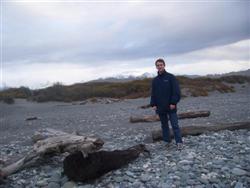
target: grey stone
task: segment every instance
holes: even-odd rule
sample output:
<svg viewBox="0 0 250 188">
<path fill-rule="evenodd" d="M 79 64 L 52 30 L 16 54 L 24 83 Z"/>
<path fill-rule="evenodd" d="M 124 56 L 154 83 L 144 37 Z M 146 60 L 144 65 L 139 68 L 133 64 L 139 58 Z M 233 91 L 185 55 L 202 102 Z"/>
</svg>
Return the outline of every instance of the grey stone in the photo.
<svg viewBox="0 0 250 188">
<path fill-rule="evenodd" d="M 219 159 L 211 161 L 214 163 L 212 164 L 223 165 L 224 164 L 224 160 L 222 159 Z"/>
<path fill-rule="evenodd" d="M 136 182 L 133 182 L 132 187 L 137 188 L 142 187 L 144 185 L 140 182 L 138 181 L 134 181 Z"/>
<path fill-rule="evenodd" d="M 159 183 L 158 186 L 160 188 L 172 188 L 172 184 L 170 184 L 167 182 L 161 182 L 163 183 Z"/>
<path fill-rule="evenodd" d="M 141 175 L 140 179 L 142 182 L 146 182 L 150 180 L 151 178 L 148 174 L 145 174 Z"/>
<path fill-rule="evenodd" d="M 207 184 L 206 183 L 205 188 L 213 188 L 212 185 L 213 184 Z"/>
<path fill-rule="evenodd" d="M 56 183 L 60 182 L 61 178 L 61 175 L 57 172 L 56 172 L 52 173 L 52 174 L 48 181 L 51 182 L 56 182 Z"/>
<path fill-rule="evenodd" d="M 125 175 L 124 178 L 126 181 L 130 182 L 134 182 L 134 178 L 133 178 L 129 176 Z"/>
<path fill-rule="evenodd" d="M 191 166 L 187 165 L 185 165 L 181 167 L 183 170 L 187 171 L 191 169 Z"/>
<path fill-rule="evenodd" d="M 66 182 L 62 187 L 63 188 L 76 188 L 77 186 L 78 185 L 74 182 L 70 181 Z"/>
<path fill-rule="evenodd" d="M 36 185 L 42 187 L 47 185 L 48 184 L 48 180 L 46 179 L 42 179 L 44 180 L 40 180 L 36 182 Z"/>
<path fill-rule="evenodd" d="M 120 170 L 117 170 L 113 172 L 115 173 L 113 174 L 117 175 L 121 175 L 122 174 Z"/>
<path fill-rule="evenodd" d="M 89 184 L 85 185 L 82 185 L 76 187 L 78 188 L 93 188 L 93 186 Z"/>
<path fill-rule="evenodd" d="M 181 162 L 180 160 L 178 164 L 183 165 L 188 165 L 193 164 L 193 161 L 187 160 L 182 160 Z"/>
<path fill-rule="evenodd" d="M 195 185 L 194 188 L 204 188 L 206 186 L 202 185 Z"/>
<path fill-rule="evenodd" d="M 41 169 L 44 169 L 42 170 L 48 173 L 46 174 L 51 174 L 49 173 L 53 172 L 53 168 L 50 166 L 45 166 Z"/>
<path fill-rule="evenodd" d="M 208 180 L 203 178 L 199 178 L 199 181 L 204 184 L 208 184 L 210 182 Z"/>
<path fill-rule="evenodd" d="M 194 179 L 187 179 L 186 183 L 189 185 L 195 185 L 196 183 Z"/>
<path fill-rule="evenodd" d="M 200 171 L 200 172 L 205 173 L 209 173 L 209 170 L 208 170 L 204 168 L 203 167 Z"/>
<path fill-rule="evenodd" d="M 122 176 L 116 176 L 112 178 L 114 179 L 114 181 L 118 183 L 122 182 L 123 180 L 124 182 L 124 177 Z"/>
<path fill-rule="evenodd" d="M 213 185 L 212 183 L 212 187 L 215 188 L 220 188 L 220 186 L 219 185 L 214 183 Z"/>
<path fill-rule="evenodd" d="M 17 181 L 17 184 L 21 185 L 26 183 L 26 180 L 22 179 L 21 179 Z"/>
<path fill-rule="evenodd" d="M 218 165 L 217 164 L 213 165 L 213 168 L 217 169 L 221 169 L 222 167 L 222 165 Z"/>
<path fill-rule="evenodd" d="M 224 166 L 220 169 L 223 171 L 229 171 L 230 169 L 226 166 Z"/>
<path fill-rule="evenodd" d="M 209 180 L 209 182 L 214 183 L 220 183 L 219 179 L 217 178 L 211 177 Z"/>
<path fill-rule="evenodd" d="M 249 156 L 250 134 L 250 130 L 237 130 L 233 131 L 222 131 L 215 133 L 210 132 L 197 136 L 188 136 L 183 138 L 187 148 L 178 153 L 173 144 L 167 151 L 162 142 L 147 143 L 147 147 L 151 153 L 151 157 L 141 157 L 122 169 L 114 171 L 98 179 L 91 185 L 85 186 L 85 183 L 78 183 L 78 187 L 83 188 L 105 187 L 110 188 L 166 188 L 170 187 L 187 188 L 201 187 L 210 188 L 220 187 L 247 188 L 250 174 L 247 168 L 250 161 Z M 115 105 L 108 109 L 108 107 L 103 105 L 91 104 L 92 107 L 99 107 L 103 110 L 93 115 L 93 111 L 87 109 L 82 113 L 76 113 L 70 110 L 74 108 L 81 111 L 85 106 L 80 107 L 76 105 L 59 110 L 54 112 L 68 112 L 77 116 L 76 117 L 65 121 L 62 127 L 56 121 L 60 122 L 64 116 L 60 113 L 53 124 L 54 128 L 63 128 L 66 132 L 76 128 L 91 134 L 98 134 L 107 141 L 104 146 L 104 150 L 112 150 L 129 147 L 137 142 L 142 141 L 145 137 L 144 133 L 149 131 L 152 128 L 138 129 L 125 125 L 123 117 L 127 117 L 133 114 L 142 114 L 144 110 L 139 111 L 134 107 L 144 103 L 148 100 L 142 99 L 133 99 L 123 103 L 125 106 L 121 109 L 120 105 Z M 238 107 L 242 108 L 244 112 L 250 112 L 249 105 L 250 101 L 246 99 L 246 93 L 239 95 L 238 91 L 234 94 L 235 98 L 232 101 L 231 94 L 216 95 L 216 98 L 205 98 L 212 103 L 204 102 L 204 98 L 189 98 L 180 105 L 184 104 L 183 111 L 189 110 L 191 105 L 191 110 L 207 108 L 213 109 L 213 116 L 206 118 L 191 119 L 183 121 L 184 126 L 188 124 L 195 126 L 201 124 L 207 125 L 222 121 L 230 122 L 246 118 L 250 121 L 250 113 L 246 117 L 243 112 L 238 113 L 233 113 Z M 25 188 L 41 187 L 45 188 L 50 187 L 58 187 L 63 185 L 69 180 L 65 176 L 59 177 L 62 170 L 62 159 L 65 158 L 63 156 L 50 158 L 52 163 L 46 164 L 41 167 L 35 167 L 31 170 L 23 170 L 9 177 L 10 181 L 7 182 L 6 187 Z M 19 143 L 13 142 L 9 144 L 6 140 L 6 145 L 1 144 L 0 156 L 8 156 L 7 153 L 14 155 L 28 152 L 32 147 L 27 147 Z M 45 128 L 51 126 L 50 117 L 41 128 Z M 121 120 L 122 126 L 108 127 Z M 77 127 L 83 118 L 85 126 Z M 215 101 L 220 101 L 218 108 L 214 108 Z M 140 176 L 145 173 L 146 179 Z M 26 140 L 30 139 L 28 136 L 22 139 Z M 142 183 L 141 178 L 147 180 Z M 21 133 L 27 134 L 24 129 Z M 151 110 L 145 113 L 151 114 Z M 226 112 L 221 114 L 222 109 Z M 59 175 L 52 175 L 56 172 Z M 248 91 L 250 85 L 247 84 Z M 237 107 L 231 109 L 230 106 Z M 109 110 L 111 110 L 111 114 L 109 116 Z M 240 155 L 235 155 L 235 153 L 240 153 Z M 23 178 L 27 182 L 22 182 Z M 90 106 L 89 102 L 86 107 Z M 129 101 L 129 105 L 126 104 Z"/>
<path fill-rule="evenodd" d="M 136 175 L 134 173 L 130 171 L 126 171 L 126 173 L 125 171 L 126 175 L 131 176 L 129 177 L 134 177 Z"/>
<path fill-rule="evenodd" d="M 241 182 L 237 182 L 234 187 L 235 188 L 244 188 L 243 184 Z"/>
<path fill-rule="evenodd" d="M 47 187 L 48 188 L 60 188 L 60 184 L 55 182 L 50 182 Z"/>
<path fill-rule="evenodd" d="M 178 187 L 180 187 L 181 183 L 180 181 L 174 181 L 174 185 Z"/>
<path fill-rule="evenodd" d="M 239 168 L 233 168 L 232 173 L 233 174 L 239 176 L 246 175 L 247 173 L 248 172 L 244 170 Z"/>
<path fill-rule="evenodd" d="M 63 176 L 61 179 L 61 181 L 60 181 L 63 186 L 67 181 L 69 181 L 68 177 L 67 176 Z"/>
</svg>

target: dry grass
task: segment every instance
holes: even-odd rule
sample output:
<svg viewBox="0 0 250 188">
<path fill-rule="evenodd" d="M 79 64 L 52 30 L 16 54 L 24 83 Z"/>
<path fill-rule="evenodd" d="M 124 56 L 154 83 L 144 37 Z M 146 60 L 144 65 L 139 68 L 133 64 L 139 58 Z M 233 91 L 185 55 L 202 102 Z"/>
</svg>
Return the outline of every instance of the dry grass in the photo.
<svg viewBox="0 0 250 188">
<path fill-rule="evenodd" d="M 146 97 L 150 96 L 150 90 L 152 78 L 144 78 L 146 79 L 119 83 L 102 82 L 82 83 L 74 84 L 69 86 L 65 86 L 58 82 L 52 86 L 44 89 L 32 90 L 28 88 L 23 87 L 17 88 L 13 88 L 0 92 L 0 101 L 7 97 L 16 98 L 25 98 L 39 102 L 52 101 L 63 101 L 68 102 L 87 99 L 91 98 L 91 100 L 95 101 L 95 97 L 127 98 L 135 98 Z M 191 96 L 195 97 L 200 96 L 208 96 L 209 92 L 216 91 L 223 93 L 234 92 L 234 87 L 230 84 L 234 84 L 236 83 L 241 84 L 246 83 L 250 83 L 250 77 L 242 76 L 227 76 L 219 78 L 212 78 L 204 77 L 194 78 L 190 78 L 182 76 L 177 76 L 182 92 L 183 97 L 187 96 Z"/>
</svg>

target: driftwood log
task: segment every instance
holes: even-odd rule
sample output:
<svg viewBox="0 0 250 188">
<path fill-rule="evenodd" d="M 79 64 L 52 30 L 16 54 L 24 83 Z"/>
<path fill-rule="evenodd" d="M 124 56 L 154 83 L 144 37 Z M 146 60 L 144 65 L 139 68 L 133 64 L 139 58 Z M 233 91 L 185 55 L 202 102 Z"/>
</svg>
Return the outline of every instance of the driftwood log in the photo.
<svg viewBox="0 0 250 188">
<path fill-rule="evenodd" d="M 236 122 L 232 123 L 228 123 L 220 124 L 205 126 L 191 126 L 183 127 L 181 128 L 181 132 L 182 136 L 193 135 L 195 136 L 198 135 L 202 134 L 206 132 L 212 132 L 210 131 L 216 132 L 222 130 L 233 130 L 246 129 L 250 130 L 250 122 Z M 162 129 L 152 130 L 152 137 L 153 141 L 163 140 L 162 139 Z M 173 133 L 172 129 L 170 129 L 171 137 L 173 137 Z"/>
<path fill-rule="evenodd" d="M 28 117 L 24 120 L 28 121 L 33 120 L 38 120 L 39 118 L 35 116 L 33 117 Z"/>
<path fill-rule="evenodd" d="M 47 132 L 49 132 L 54 136 L 43 139 L 44 140 L 39 140 L 33 145 L 33 149 L 22 158 L 15 162 L 7 166 L 0 169 L 0 178 L 3 178 L 8 176 L 26 167 L 32 163 L 34 163 L 37 159 L 42 158 L 46 155 L 57 155 L 66 152 L 72 153 L 76 151 L 80 151 L 85 155 L 86 155 L 91 152 L 99 150 L 103 145 L 104 143 L 101 139 L 93 137 L 81 136 L 73 134 L 69 134 L 64 132 L 58 131 L 49 128 Z"/>
<path fill-rule="evenodd" d="M 141 144 L 129 148 L 125 150 L 103 151 L 98 151 L 90 154 L 86 157 L 83 156 L 82 152 L 79 151 L 69 155 L 64 159 L 63 164 L 64 173 L 69 179 L 69 180 L 85 182 L 86 181 L 92 180 L 99 177 L 112 170 L 118 169 L 127 164 L 131 161 L 135 160 L 139 155 L 141 153 L 146 152 L 150 153 L 143 144 Z"/>
<path fill-rule="evenodd" d="M 145 105 L 139 106 L 139 108 L 144 109 L 150 108 L 151 106 L 152 105 L 149 104 Z"/>
<path fill-rule="evenodd" d="M 178 116 L 179 119 L 195 118 L 202 117 L 208 117 L 210 115 L 210 111 L 190 111 L 192 112 L 179 113 Z M 130 122 L 132 123 L 145 122 L 153 122 L 160 121 L 160 119 L 158 115 L 146 115 L 139 117 L 135 117 L 131 116 L 130 118 Z"/>
</svg>

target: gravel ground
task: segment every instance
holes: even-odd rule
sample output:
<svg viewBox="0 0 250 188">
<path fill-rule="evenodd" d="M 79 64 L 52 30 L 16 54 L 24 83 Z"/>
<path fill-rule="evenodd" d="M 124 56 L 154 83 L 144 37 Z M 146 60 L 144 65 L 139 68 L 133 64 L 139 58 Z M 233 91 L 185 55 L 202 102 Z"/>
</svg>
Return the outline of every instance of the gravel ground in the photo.
<svg viewBox="0 0 250 188">
<path fill-rule="evenodd" d="M 237 131 L 222 131 L 218 133 L 208 133 L 198 136 L 190 136 L 184 138 L 185 148 L 181 151 L 176 150 L 174 143 L 169 149 L 165 148 L 163 142 L 151 143 L 145 143 L 151 153 L 151 157 L 141 156 L 135 161 L 121 169 L 111 172 L 97 180 L 91 184 L 84 184 L 73 182 L 69 182 L 65 176 L 61 176 L 62 168 L 61 163 L 63 159 L 59 157 L 55 157 L 42 166 L 31 167 L 9 177 L 5 185 L 0 185 L 0 187 L 72 187 L 76 186 L 81 187 L 198 187 L 250 187 L 250 132 L 245 130 L 239 130 Z M 104 149 L 109 149 L 126 148 L 136 144 L 144 142 L 145 139 L 150 136 L 151 130 L 161 127 L 159 122 L 151 123 L 141 123 L 133 124 L 129 123 L 129 117 L 144 114 L 154 114 L 153 109 L 139 109 L 138 106 L 148 104 L 149 98 L 134 99 L 125 100 L 108 104 L 95 103 L 95 104 L 88 103 L 84 105 L 72 105 L 71 103 L 55 102 L 38 103 L 17 99 L 15 104 L 11 105 L 0 103 L 0 159 L 4 161 L 9 158 L 13 159 L 21 156 L 32 147 L 31 137 L 35 132 L 45 128 L 52 128 L 69 132 L 76 131 L 88 134 L 96 134 L 105 141 Z M 212 124 L 225 122 L 250 121 L 250 89 L 249 85 L 243 87 L 240 85 L 235 85 L 237 92 L 224 94 L 214 93 L 207 97 L 190 97 L 182 99 L 178 106 L 178 112 L 183 112 L 197 110 L 210 110 L 211 114 L 209 117 L 183 120 L 179 121 L 180 126 L 197 125 L 208 126 Z M 26 117 L 36 116 L 40 119 L 31 121 L 25 121 Z"/>
</svg>

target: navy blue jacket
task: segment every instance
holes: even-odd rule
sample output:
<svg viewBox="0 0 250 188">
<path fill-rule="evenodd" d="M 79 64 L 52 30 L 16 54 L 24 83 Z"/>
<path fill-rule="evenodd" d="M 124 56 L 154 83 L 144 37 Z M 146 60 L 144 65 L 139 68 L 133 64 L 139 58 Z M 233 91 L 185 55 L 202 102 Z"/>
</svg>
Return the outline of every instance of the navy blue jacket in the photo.
<svg viewBox="0 0 250 188">
<path fill-rule="evenodd" d="M 156 113 L 160 113 L 173 112 L 171 111 L 176 112 L 177 109 L 171 110 L 170 109 L 170 104 L 174 104 L 175 105 L 180 101 L 181 95 L 181 94 L 178 82 L 176 78 L 173 74 L 169 73 L 164 70 L 165 71 L 161 74 L 160 75 L 158 71 L 158 75 L 152 80 L 151 92 L 151 96 L 150 105 L 155 107 L 156 105 L 157 109 Z"/>
</svg>

